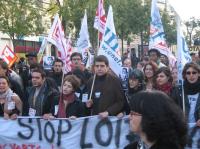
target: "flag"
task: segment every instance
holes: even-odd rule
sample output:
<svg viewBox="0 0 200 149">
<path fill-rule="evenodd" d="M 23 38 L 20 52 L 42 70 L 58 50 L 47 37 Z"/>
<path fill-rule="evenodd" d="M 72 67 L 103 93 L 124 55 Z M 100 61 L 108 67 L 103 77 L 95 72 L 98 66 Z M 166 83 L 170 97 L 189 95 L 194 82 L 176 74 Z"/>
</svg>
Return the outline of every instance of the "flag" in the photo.
<svg viewBox="0 0 200 149">
<path fill-rule="evenodd" d="M 47 45 L 47 41 L 46 36 L 43 40 L 38 53 L 39 59 L 38 57 L 40 63 L 41 59 L 42 61 L 42 57 L 45 49 Z"/>
<path fill-rule="evenodd" d="M 81 27 L 78 40 L 77 41 L 77 46 L 78 50 L 82 55 L 83 59 L 83 63 L 86 65 L 88 57 L 88 50 L 91 46 L 89 38 L 89 35 L 87 21 L 87 14 L 85 10 L 85 14 L 84 17 L 82 21 Z"/>
<path fill-rule="evenodd" d="M 160 53 L 165 55 L 167 56 L 169 60 L 171 65 L 174 65 L 176 61 L 176 59 L 174 55 L 172 53 L 168 47 L 166 42 L 165 35 L 161 19 L 160 15 L 159 10 L 156 4 L 157 2 L 157 0 L 152 0 L 151 11 L 151 15 L 150 30 L 149 45 L 149 49 L 155 49 L 159 50 Z"/>
<path fill-rule="evenodd" d="M 6 45 L 2 52 L 0 57 L 8 64 L 8 67 L 10 67 L 15 63 L 18 58 L 17 56 L 11 49 L 8 45 Z"/>
<path fill-rule="evenodd" d="M 60 56 L 65 65 L 67 65 L 66 61 L 68 53 L 67 55 L 67 53 L 68 49 L 67 51 L 67 44 L 63 28 L 62 27 L 61 21 L 58 14 L 54 17 L 54 21 L 47 39 L 49 42 L 55 45 L 60 53 Z M 71 70 L 66 70 L 69 71 Z"/>
<path fill-rule="evenodd" d="M 69 35 L 69 37 L 67 41 L 66 48 L 66 54 L 67 52 L 66 60 L 65 62 L 67 63 L 65 65 L 66 71 L 69 70 L 71 71 L 71 62 L 70 58 L 73 51 L 71 37 L 71 35 Z"/>
<path fill-rule="evenodd" d="M 100 47 L 99 52 L 98 50 L 98 55 L 103 55 L 107 57 L 109 61 L 109 65 L 110 67 L 117 76 L 119 76 L 121 69 L 122 64 L 121 59 L 119 46 L 114 24 L 113 15 L 112 6 L 110 6 L 109 9 L 106 23 L 102 41 Z"/>
<path fill-rule="evenodd" d="M 98 7 L 96 11 L 96 14 L 94 22 L 94 28 L 98 30 L 99 32 L 99 40 L 102 40 L 102 37 L 103 35 L 106 22 L 105 9 L 104 11 L 103 3 L 104 1 L 103 0 L 99 0 L 98 5 Z"/>
<path fill-rule="evenodd" d="M 178 81 L 180 85 L 182 81 L 182 72 L 184 67 L 186 63 L 191 62 L 191 57 L 189 51 L 189 49 L 187 45 L 184 37 L 183 32 L 181 28 L 181 21 L 179 16 L 177 14 L 176 18 L 177 24 L 177 41 L 178 57 L 177 63 L 178 71 Z"/>
</svg>

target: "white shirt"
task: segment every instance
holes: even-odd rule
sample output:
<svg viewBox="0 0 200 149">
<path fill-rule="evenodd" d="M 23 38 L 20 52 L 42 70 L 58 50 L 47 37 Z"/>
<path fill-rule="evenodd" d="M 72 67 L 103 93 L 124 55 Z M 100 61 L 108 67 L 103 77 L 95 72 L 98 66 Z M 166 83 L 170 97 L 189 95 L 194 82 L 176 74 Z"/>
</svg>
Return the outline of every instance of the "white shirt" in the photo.
<svg viewBox="0 0 200 149">
<path fill-rule="evenodd" d="M 195 116 L 194 118 L 195 109 L 197 102 L 197 98 L 198 100 L 199 93 L 192 95 L 188 95 L 189 105 L 190 103 L 190 109 L 188 117 L 188 122 L 191 123 L 196 123 Z"/>
</svg>

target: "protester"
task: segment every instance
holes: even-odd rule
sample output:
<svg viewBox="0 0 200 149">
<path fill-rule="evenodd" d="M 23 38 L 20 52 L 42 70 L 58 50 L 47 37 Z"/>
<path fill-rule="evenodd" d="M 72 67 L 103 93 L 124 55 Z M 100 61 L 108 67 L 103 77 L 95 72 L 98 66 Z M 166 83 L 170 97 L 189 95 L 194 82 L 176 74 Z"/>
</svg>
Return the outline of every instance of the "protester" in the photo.
<svg viewBox="0 0 200 149">
<path fill-rule="evenodd" d="M 172 71 L 172 76 L 173 80 L 172 84 L 173 86 L 177 86 L 178 84 L 178 72 L 177 67 L 173 67 L 171 73 Z"/>
<path fill-rule="evenodd" d="M 156 64 L 152 62 L 148 62 L 144 67 L 144 68 L 143 72 L 144 70 L 145 84 L 146 90 L 152 90 L 153 88 L 153 78 L 157 70 L 158 69 Z"/>
<path fill-rule="evenodd" d="M 0 110 L 0 116 L 2 116 L 6 119 L 16 119 L 18 115 L 22 115 L 22 102 L 18 95 L 13 92 L 9 87 L 9 81 L 7 77 L 5 76 L 0 76 L 0 105 L 1 103 Z"/>
<path fill-rule="evenodd" d="M 163 54 L 161 54 L 160 58 L 160 62 L 164 64 L 165 66 L 169 66 L 169 60 L 167 56 Z"/>
<path fill-rule="evenodd" d="M 58 113 L 56 112 L 54 113 L 57 113 L 57 117 L 60 118 L 75 118 L 84 116 L 83 104 L 80 101 L 76 95 L 75 92 L 78 88 L 80 84 L 80 80 L 74 75 L 69 75 L 64 78 L 63 84 L 61 88 L 62 88 L 62 92 L 61 92 L 60 96 L 56 97 L 57 99 L 54 101 L 59 101 L 58 108 Z"/>
<path fill-rule="evenodd" d="M 129 115 L 130 124 L 131 130 L 140 136 L 141 140 L 142 141 L 134 142 L 125 147 L 125 149 L 136 149 L 141 148 L 140 142 L 144 142 L 148 149 L 183 149 L 186 144 L 187 129 L 187 125 L 183 113 L 179 107 L 165 94 L 159 91 L 155 91 L 151 92 L 147 91 L 143 91 L 134 95 L 130 101 L 130 107 L 131 111 Z"/>
<path fill-rule="evenodd" d="M 175 103 L 179 105 L 180 104 L 179 97 L 180 96 L 179 87 L 177 86 L 173 86 L 172 83 L 173 80 L 171 72 L 169 68 L 167 67 L 162 67 L 158 69 L 154 77 L 154 89 L 161 91 L 165 93 L 173 99 Z"/>
<path fill-rule="evenodd" d="M 129 71 L 129 75 L 128 86 L 128 97 L 130 97 L 134 94 L 144 89 L 144 77 L 143 72 L 142 72 L 138 69 L 133 69 Z"/>
<path fill-rule="evenodd" d="M 196 125 L 200 127 L 200 66 L 197 64 L 193 62 L 189 62 L 191 63 L 187 63 L 184 67 L 182 74 L 184 81 L 183 85 L 184 89 L 184 95 L 185 105 L 183 105 L 183 96 L 179 96 L 179 102 L 181 107 L 185 106 L 185 113 L 187 117 L 189 123 L 196 123 Z M 181 88 L 180 86 L 179 95 L 183 94 L 182 93 Z"/>
<path fill-rule="evenodd" d="M 82 57 L 81 53 L 76 52 L 72 53 L 71 57 L 70 58 L 70 59 L 72 63 L 72 68 L 71 72 L 67 73 L 67 75 L 73 74 L 73 71 L 77 69 L 79 69 L 84 73 L 84 77 L 86 81 L 87 82 L 90 78 L 92 75 L 92 73 L 87 69 L 85 67 L 82 60 L 83 60 Z"/>
<path fill-rule="evenodd" d="M 116 115 L 121 112 L 123 108 L 125 100 L 125 96 L 122 87 L 118 78 L 110 74 L 109 73 L 109 63 L 107 57 L 103 56 L 104 55 L 100 55 L 95 58 L 94 66 L 96 77 L 94 84 L 92 95 L 88 102 L 86 103 L 88 108 L 90 108 L 92 112 L 90 114 L 95 115 L 99 114 L 101 116 L 100 117 L 104 118 L 108 116 L 112 116 Z M 87 86 L 88 90 L 88 92 L 90 92 L 92 87 L 92 83 L 94 78 L 91 78 L 88 82 Z"/>
<path fill-rule="evenodd" d="M 56 84 L 59 89 L 61 88 L 61 86 L 63 75 L 63 70 L 62 72 L 63 64 L 64 64 L 62 60 L 57 58 L 53 63 L 53 69 L 52 67 L 53 71 L 49 76 L 50 77 L 54 80 Z"/>
<path fill-rule="evenodd" d="M 29 109 L 27 114 L 30 116 L 42 116 L 45 118 L 49 116 L 54 114 L 53 107 L 55 102 L 53 97 L 57 95 L 58 95 L 58 91 L 53 87 L 49 86 L 46 80 L 46 76 L 45 72 L 41 69 L 34 69 L 32 72 L 32 85 L 33 85 L 28 92 L 27 95 L 28 102 L 27 109 Z"/>
<path fill-rule="evenodd" d="M 124 59 L 123 63 L 123 67 L 126 67 L 131 68 L 132 67 L 131 60 L 131 59 L 127 57 L 127 58 Z"/>
<path fill-rule="evenodd" d="M 161 56 L 160 52 L 156 49 L 150 49 L 148 52 L 150 61 L 155 62 L 158 66 L 158 68 L 162 67 L 166 67 L 165 66 L 161 61 L 160 63 L 160 56 Z"/>
</svg>

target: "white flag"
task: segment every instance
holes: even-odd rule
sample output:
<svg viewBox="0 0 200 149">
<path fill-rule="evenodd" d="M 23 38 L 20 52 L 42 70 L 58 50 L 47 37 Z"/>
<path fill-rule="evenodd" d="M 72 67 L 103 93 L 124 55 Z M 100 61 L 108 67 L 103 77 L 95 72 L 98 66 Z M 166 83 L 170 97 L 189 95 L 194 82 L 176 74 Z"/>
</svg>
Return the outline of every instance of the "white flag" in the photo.
<svg viewBox="0 0 200 149">
<path fill-rule="evenodd" d="M 68 51 L 67 47 L 67 44 L 63 28 L 62 29 L 62 25 L 58 14 L 54 17 L 54 21 L 47 39 L 48 41 L 55 45 L 60 53 L 60 56 L 65 65 L 67 65 L 66 59 L 67 61 L 67 54 L 68 56 L 67 51 Z M 69 71 L 71 70 L 66 70 Z"/>
<path fill-rule="evenodd" d="M 180 84 L 182 81 L 182 74 L 183 68 L 185 65 L 187 63 L 191 61 L 191 57 L 189 51 L 189 49 L 187 45 L 184 37 L 183 32 L 181 28 L 181 21 L 179 16 L 177 15 L 176 17 L 177 21 L 176 19 L 177 23 L 177 41 L 178 57 L 177 65 L 178 69 L 178 80 Z"/>
<path fill-rule="evenodd" d="M 122 64 L 121 59 L 119 46 L 114 24 L 113 15 L 112 6 L 109 7 L 109 9 L 106 24 L 105 29 L 99 51 L 98 50 L 98 55 L 103 55 L 107 57 L 109 61 L 109 65 L 112 70 L 114 71 L 117 76 L 119 76 L 121 69 Z"/>
<path fill-rule="evenodd" d="M 89 35 L 87 21 L 87 15 L 85 10 L 85 14 L 84 17 L 82 21 L 81 27 L 78 40 L 77 42 L 77 46 L 78 50 L 82 55 L 83 59 L 83 63 L 86 65 L 88 57 L 88 48 L 92 47 L 91 46 L 89 38 Z"/>
<path fill-rule="evenodd" d="M 168 58 L 171 65 L 174 66 L 175 62 L 176 62 L 176 58 L 175 57 L 172 53 L 168 47 L 165 37 L 165 35 L 161 19 L 160 15 L 159 10 L 156 4 L 157 2 L 157 0 L 152 0 L 151 11 L 151 17 L 150 30 L 149 45 L 149 49 L 155 49 L 159 50 L 160 53 L 166 55 Z"/>
</svg>

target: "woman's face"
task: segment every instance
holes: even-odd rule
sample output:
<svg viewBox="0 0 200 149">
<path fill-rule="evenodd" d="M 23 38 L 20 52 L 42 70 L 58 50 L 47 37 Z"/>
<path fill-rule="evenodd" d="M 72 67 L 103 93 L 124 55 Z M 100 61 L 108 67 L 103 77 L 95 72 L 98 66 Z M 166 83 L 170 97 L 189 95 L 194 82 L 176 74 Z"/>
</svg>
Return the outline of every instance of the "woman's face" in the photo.
<svg viewBox="0 0 200 149">
<path fill-rule="evenodd" d="M 198 72 L 198 71 L 191 67 L 189 67 L 186 71 L 186 79 L 187 79 L 189 83 L 193 83 L 197 82 L 200 75 Z"/>
<path fill-rule="evenodd" d="M 173 81 L 177 81 L 178 72 L 177 69 L 173 69 L 172 71 L 172 75 Z"/>
<path fill-rule="evenodd" d="M 142 115 L 136 112 L 131 111 L 129 115 L 129 120 L 130 126 L 132 131 L 138 134 L 141 133 L 141 127 Z"/>
<path fill-rule="evenodd" d="M 2 78 L 0 78 L 0 93 L 2 93 L 6 92 L 9 87 L 8 82 L 7 83 L 6 79 Z"/>
<path fill-rule="evenodd" d="M 74 91 L 73 87 L 71 83 L 67 81 L 65 81 L 63 85 L 63 94 L 67 95 L 73 92 Z"/>
<path fill-rule="evenodd" d="M 167 83 L 169 79 L 166 75 L 166 74 L 162 72 L 158 74 L 156 80 L 157 85 L 161 85 L 159 86 L 166 84 Z"/>
<path fill-rule="evenodd" d="M 139 80 L 138 79 L 130 78 L 129 81 L 129 86 L 130 88 L 134 88 L 138 86 L 139 84 Z"/>
<path fill-rule="evenodd" d="M 153 71 L 153 69 L 151 65 L 147 65 L 144 71 L 146 77 L 148 78 L 152 78 L 154 74 Z"/>
</svg>

